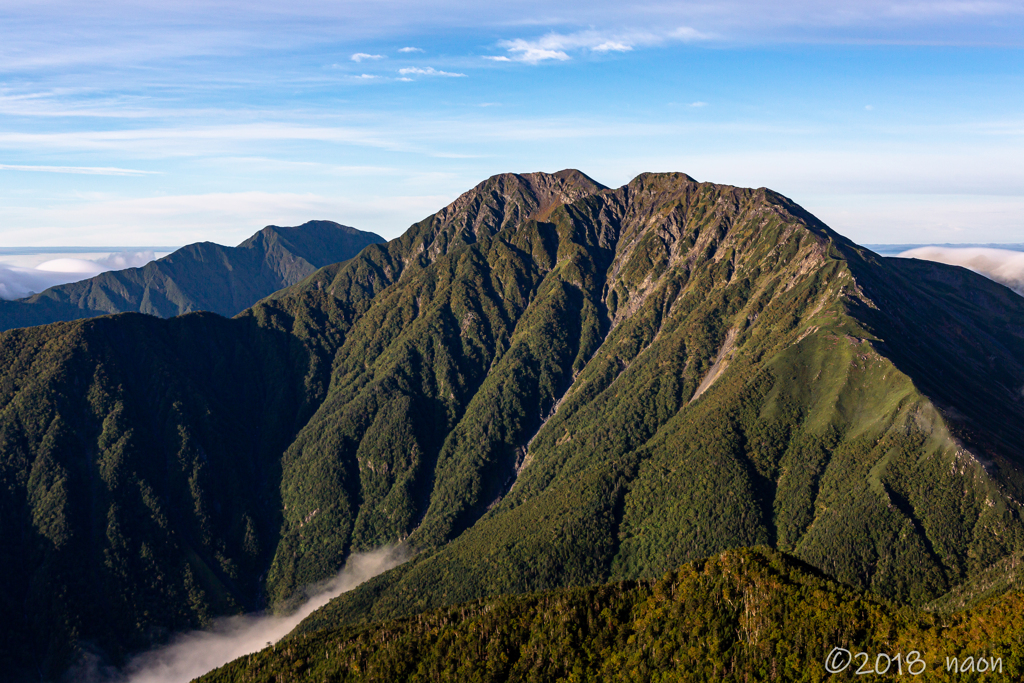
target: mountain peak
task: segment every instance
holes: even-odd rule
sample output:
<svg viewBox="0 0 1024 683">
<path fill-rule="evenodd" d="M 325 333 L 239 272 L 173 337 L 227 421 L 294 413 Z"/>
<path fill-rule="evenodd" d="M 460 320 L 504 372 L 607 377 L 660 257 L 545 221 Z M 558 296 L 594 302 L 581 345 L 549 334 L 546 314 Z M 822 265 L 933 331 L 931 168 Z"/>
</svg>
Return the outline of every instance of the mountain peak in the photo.
<svg viewBox="0 0 1024 683">
<path fill-rule="evenodd" d="M 39 294 L 17 301 L 0 301 L 0 330 L 131 311 L 166 317 L 201 310 L 232 316 L 279 289 L 297 283 L 323 266 L 353 257 L 367 245 L 385 241 L 381 237 L 330 221 L 316 220 L 295 227 L 267 226 L 234 248 L 208 242 L 190 244 L 142 267 L 106 272 L 89 279 L 53 287 Z"/>
<path fill-rule="evenodd" d="M 458 220 L 459 215 L 474 213 L 466 227 L 471 229 L 474 238 L 478 237 L 479 227 L 487 218 L 501 216 L 500 222 L 496 226 L 491 220 L 489 232 L 493 233 L 509 222 L 543 218 L 556 206 L 572 202 L 607 188 L 576 169 L 566 169 L 553 174 L 541 172 L 500 174 L 490 177 L 462 195 L 435 215 L 436 221 L 442 225 Z M 484 215 L 480 215 L 480 209 L 485 209 Z"/>
</svg>

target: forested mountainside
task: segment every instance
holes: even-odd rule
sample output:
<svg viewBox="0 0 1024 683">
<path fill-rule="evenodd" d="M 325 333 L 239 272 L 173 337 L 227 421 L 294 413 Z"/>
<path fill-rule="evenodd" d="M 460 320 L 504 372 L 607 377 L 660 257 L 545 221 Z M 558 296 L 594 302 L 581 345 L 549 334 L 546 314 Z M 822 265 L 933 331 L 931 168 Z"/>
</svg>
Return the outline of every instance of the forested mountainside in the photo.
<svg viewBox="0 0 1024 683">
<path fill-rule="evenodd" d="M 631 581 L 520 596 L 486 598 L 393 621 L 328 629 L 291 638 L 251 656 L 241 658 L 199 679 L 200 683 L 287 683 L 303 681 L 363 682 L 476 681 L 482 683 L 516 681 L 686 682 L 693 683 L 850 680 L 858 672 L 923 681 L 1017 680 L 1024 669 L 1024 594 L 1017 589 L 965 612 L 936 614 L 901 606 L 832 580 L 783 552 L 761 548 L 729 550 L 707 559 L 690 562 L 656 580 Z"/>
<path fill-rule="evenodd" d="M 964 269 L 880 257 L 851 243 L 778 193 L 697 182 L 682 174 L 643 174 L 621 189 L 606 189 L 578 172 L 494 176 L 388 244 L 372 245 L 343 264 L 328 266 L 228 321 L 206 313 L 165 320 L 129 315 L 12 331 L 0 336 L 0 438 L 4 549 L 25 561 L 3 563 L 3 602 L 11 615 L 0 640 L 21 669 L 53 677 L 88 646 L 113 661 L 166 632 L 244 608 L 285 605 L 300 587 L 334 574 L 349 554 L 399 540 L 420 551 L 416 558 L 336 600 L 303 623 L 305 631 L 402 616 L 495 595 L 661 576 L 687 562 L 738 546 L 771 545 L 878 597 L 924 604 L 1022 548 L 1024 298 Z"/>
<path fill-rule="evenodd" d="M 226 247 L 208 242 L 191 244 L 143 267 L 107 272 L 83 281 L 56 286 L 26 298 L 13 301 L 0 300 L 0 330 L 134 311 L 164 317 L 202 310 L 233 316 L 279 289 L 297 283 L 321 267 L 349 259 L 367 245 L 385 241 L 380 236 L 328 221 L 311 221 L 296 227 L 268 226 L 236 247 Z"/>
</svg>

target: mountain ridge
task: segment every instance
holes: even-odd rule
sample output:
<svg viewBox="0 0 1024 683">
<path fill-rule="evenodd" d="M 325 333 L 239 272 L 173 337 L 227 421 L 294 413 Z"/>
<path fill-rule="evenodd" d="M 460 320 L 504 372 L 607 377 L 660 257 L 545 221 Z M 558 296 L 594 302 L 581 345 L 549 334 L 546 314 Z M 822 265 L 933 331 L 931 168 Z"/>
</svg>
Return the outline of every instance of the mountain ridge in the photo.
<svg viewBox="0 0 1024 683">
<path fill-rule="evenodd" d="M 235 247 L 226 247 L 210 242 L 190 244 L 158 260 L 137 268 L 106 272 L 86 280 L 57 286 L 23 299 L 0 302 L 0 330 L 123 312 L 136 311 L 166 318 L 198 310 L 208 310 L 230 318 L 268 294 L 302 279 L 322 266 L 350 258 L 367 245 L 384 241 L 380 237 L 329 221 L 310 221 L 298 227 L 267 226 Z"/>
<path fill-rule="evenodd" d="M 888 598 L 925 604 L 1022 548 L 1019 403 L 984 387 L 1024 385 L 1024 304 L 1006 288 L 958 268 L 891 262 L 853 244 L 778 193 L 697 182 L 685 174 L 643 174 L 622 188 L 608 189 L 575 172 L 494 176 L 386 245 L 372 245 L 345 263 L 327 266 L 228 320 L 200 313 L 162 321 L 130 314 L 2 334 L 0 441 L 4 538 L 17 539 L 39 582 L 85 588 L 120 605 L 105 626 L 84 621 L 85 605 L 56 602 L 30 616 L 11 602 L 10 645 L 59 671 L 85 639 L 95 642 L 114 662 L 162 628 L 182 628 L 257 603 L 284 607 L 301 587 L 331 576 L 351 553 L 402 540 L 420 550 L 418 557 L 329 604 L 299 626 L 302 632 L 398 617 L 492 596 L 658 576 L 691 560 L 738 546 L 773 545 L 847 583 Z M 22 587 L 32 578 L 11 566 L 3 585 Z M 153 562 L 164 577 L 152 586 L 137 580 Z M 186 367 L 189 354 L 205 354 L 198 367 Z M 115 350 L 125 344 L 141 350 L 119 357 Z M 256 414 L 259 434 L 245 431 Z"/>
<path fill-rule="evenodd" d="M 794 212 L 798 216 L 807 220 L 810 233 L 815 234 L 819 237 L 815 247 L 811 251 L 810 258 L 805 259 L 808 268 L 815 263 L 819 264 L 825 263 L 830 259 L 834 260 L 835 256 L 842 256 L 842 252 L 848 252 L 854 256 L 858 262 L 858 267 L 860 270 L 871 267 L 872 262 L 876 267 L 882 264 L 876 257 L 865 250 L 857 247 L 843 238 L 828 230 L 818 221 L 812 217 L 808 221 L 809 213 L 797 208 Z M 933 555 L 934 549 L 920 521 L 913 517 L 913 506 L 908 506 L 900 493 L 888 488 L 882 483 L 875 480 L 878 475 L 872 475 L 869 479 L 874 483 L 871 490 L 876 490 L 883 498 L 889 508 L 895 510 L 899 509 L 912 511 L 909 515 L 901 514 L 910 522 L 904 522 L 910 524 L 911 528 L 917 528 L 916 535 L 923 538 L 923 544 L 920 551 L 928 555 Z M 1008 305 L 1010 310 L 1014 310 L 1012 305 L 1016 304 L 1017 316 L 1019 322 L 1019 311 L 1020 307 L 1018 302 L 1011 298 L 1006 296 L 1009 293 L 999 286 L 986 282 L 982 282 L 975 277 L 970 286 L 975 287 L 981 292 L 988 296 L 995 296 L 1003 299 L 1003 303 Z M 850 280 L 842 287 L 831 290 L 837 293 L 848 287 L 850 291 L 854 293 L 857 301 L 862 302 L 856 305 L 870 311 L 872 305 L 869 299 L 860 288 L 859 282 L 850 275 Z M 853 329 L 844 331 L 844 336 L 849 339 L 853 339 L 856 343 L 860 344 L 860 339 L 870 339 L 874 336 L 866 330 L 862 329 L 860 323 L 856 323 L 856 329 Z M 509 463 L 515 463 L 516 477 L 520 476 L 522 472 L 521 465 L 529 460 L 530 454 L 523 454 L 521 462 L 509 457 Z M 1007 369 L 1013 368 L 1012 374 L 1020 375 L 1020 363 L 1011 357 L 1007 360 L 1013 361 L 1007 365 Z M 728 335 L 723 330 L 718 338 L 720 340 L 711 346 L 717 353 L 722 347 L 721 342 Z M 778 202 L 783 206 L 789 208 L 796 206 L 787 200 L 771 192 L 771 196 L 776 197 Z M 414 591 L 406 595 L 404 599 L 410 601 L 405 604 L 412 604 L 414 594 L 422 596 L 422 592 Z M 1011 494 L 1008 500 L 1005 496 L 999 496 L 1011 503 L 1017 499 L 1017 492 L 1010 492 Z M 856 582 L 864 580 L 860 578 L 854 575 L 849 575 L 843 578 Z M 423 579 L 423 583 L 421 587 L 432 585 L 432 581 L 437 581 L 436 576 L 433 580 L 427 579 Z M 416 540 L 418 533 L 422 536 L 423 532 L 421 527 L 412 535 L 412 540 Z M 960 359 L 946 357 L 943 361 L 947 364 Z M 381 618 L 390 614 L 398 614 L 402 612 L 396 613 L 385 611 L 379 614 Z M 967 455 L 968 459 L 978 463 L 982 462 L 972 455 Z M 559 404 L 567 398 L 568 394 L 563 394 L 557 400 Z M 349 600 L 355 600 L 358 598 L 352 597 L 346 597 L 339 600 L 342 602 Z M 1015 479 L 1015 471 L 1007 469 L 1005 474 L 1012 475 Z M 1016 457 L 1019 453 L 1019 449 L 1013 447 L 1011 451 Z M 1010 512 L 1012 518 L 1016 518 L 1019 512 Z M 820 563 L 826 559 L 824 555 L 816 560 Z M 715 356 L 709 353 L 706 360 L 709 361 Z M 905 391 L 914 391 L 912 383 Z M 804 334 L 797 342 L 803 341 L 808 336 Z M 635 306 L 630 305 L 626 310 L 635 310 Z M 938 587 L 941 583 L 930 590 L 942 590 Z M 396 597 L 397 602 L 401 603 L 403 599 Z M 922 409 L 927 409 L 926 405 L 922 404 Z M 531 447 L 535 442 L 531 439 L 530 443 Z M 853 336 L 845 332 L 854 332 Z M 495 589 L 495 592 L 503 592 L 499 589 Z M 400 573 L 399 570 L 395 570 L 395 574 Z M 627 316 L 623 316 L 624 320 L 629 318 Z M 923 500 L 918 503 L 923 505 Z M 1019 350 L 1019 338 L 1017 342 Z M 552 403 L 557 402 L 553 398 Z M 803 266 L 798 269 L 798 273 Z M 625 265 L 625 259 L 622 264 Z M 970 453 L 969 450 L 964 453 Z M 808 380 L 812 379 L 808 376 Z M 537 439 L 536 435 L 533 439 Z M 896 502 L 892 502 L 895 498 Z M 488 503 L 492 502 L 488 499 Z M 428 542 L 428 546 L 432 544 Z"/>
</svg>

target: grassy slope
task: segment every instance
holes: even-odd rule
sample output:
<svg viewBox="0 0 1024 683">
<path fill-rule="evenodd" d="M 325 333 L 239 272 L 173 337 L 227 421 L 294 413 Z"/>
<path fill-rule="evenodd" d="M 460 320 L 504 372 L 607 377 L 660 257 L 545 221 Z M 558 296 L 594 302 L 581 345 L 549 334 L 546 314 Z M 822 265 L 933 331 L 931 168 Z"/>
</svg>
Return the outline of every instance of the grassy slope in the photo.
<svg viewBox="0 0 1024 683">
<path fill-rule="evenodd" d="M 105 314 L 134 311 L 165 317 L 201 310 L 233 316 L 274 291 L 298 282 L 320 267 L 351 258 L 366 246 L 384 241 L 378 236 L 326 221 L 313 221 L 297 227 L 268 226 L 235 248 L 209 243 L 188 245 L 165 257 L 141 267 L 103 273 L 87 280 L 54 287 L 36 295 L 15 301 L 0 301 L 0 330 L 97 316 Z"/>
<path fill-rule="evenodd" d="M 904 675 L 915 680 L 985 680 L 988 675 L 946 673 L 946 657 L 993 657 L 1001 659 L 1001 679 L 1011 679 L 1024 671 L 1024 648 L 1019 638 L 1024 625 L 1024 593 L 1008 594 L 961 614 L 941 616 L 901 607 L 832 580 L 779 551 L 758 548 L 729 551 L 684 565 L 657 580 L 628 582 L 477 601 L 384 623 L 322 631 L 294 637 L 256 654 L 239 659 L 199 679 L 203 683 L 244 683 L 306 681 L 479 681 L 658 681 L 846 681 L 864 660 L 859 660 L 842 676 L 825 671 L 825 658 L 834 646 L 870 654 L 872 668 L 879 653 L 910 658 L 912 669 L 904 665 Z"/>
</svg>

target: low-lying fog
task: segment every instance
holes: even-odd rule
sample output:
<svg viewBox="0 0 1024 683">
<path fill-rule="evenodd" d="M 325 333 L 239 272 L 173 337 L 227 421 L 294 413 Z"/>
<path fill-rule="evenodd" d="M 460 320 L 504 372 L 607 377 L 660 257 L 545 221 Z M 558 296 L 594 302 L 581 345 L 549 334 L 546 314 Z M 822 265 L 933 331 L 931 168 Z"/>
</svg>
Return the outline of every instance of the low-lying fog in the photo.
<svg viewBox="0 0 1024 683">
<path fill-rule="evenodd" d="M 308 597 L 295 612 L 285 616 L 265 614 L 220 618 L 209 629 L 180 634 L 172 638 L 168 644 L 135 657 L 120 671 L 100 666 L 96 661 L 86 661 L 71 674 L 75 680 L 93 683 L 186 683 L 239 657 L 256 652 L 281 639 L 314 611 L 339 595 L 354 588 L 365 581 L 404 562 L 410 556 L 402 546 L 389 546 L 367 553 L 352 555 L 337 577 L 306 590 Z"/>
</svg>

